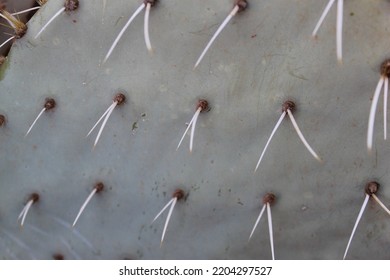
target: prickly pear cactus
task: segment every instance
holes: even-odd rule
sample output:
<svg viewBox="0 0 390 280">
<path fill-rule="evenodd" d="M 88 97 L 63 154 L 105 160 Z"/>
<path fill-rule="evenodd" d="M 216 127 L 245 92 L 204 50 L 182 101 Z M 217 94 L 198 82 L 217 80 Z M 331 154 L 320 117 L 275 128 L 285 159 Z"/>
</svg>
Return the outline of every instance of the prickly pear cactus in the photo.
<svg viewBox="0 0 390 280">
<path fill-rule="evenodd" d="M 390 142 L 383 140 L 383 103 L 379 102 L 374 133 L 374 150 L 367 154 L 366 138 L 371 99 L 380 75 L 379 66 L 388 56 L 388 1 L 344 1 L 343 64 L 339 66 L 336 59 L 336 6 L 331 9 L 314 40 L 310 35 L 328 1 L 249 1 L 247 9 L 235 15 L 218 37 L 195 70 L 193 66 L 209 39 L 233 8 L 233 0 L 195 1 L 161 0 L 151 8 L 149 25 L 153 54 L 148 54 L 143 37 L 144 10 L 135 18 L 106 62 L 102 62 L 113 41 L 134 11 L 142 4 L 141 0 L 81 1 L 78 10 L 61 13 L 37 39 L 36 34 L 64 4 L 61 0 L 50 0 L 28 22 L 28 33 L 15 41 L 0 73 L 0 112 L 6 119 L 0 130 L 0 258 L 47 259 L 60 256 L 69 259 L 271 259 L 267 217 L 264 213 L 249 243 L 248 237 L 263 205 L 263 196 L 271 191 L 275 196 L 272 211 L 273 237 L 276 259 L 342 259 L 351 232 L 365 196 L 365 184 L 375 180 L 381 185 L 377 195 L 386 206 L 390 204 L 390 182 L 388 174 Z M 371 197 L 350 246 L 347 259 L 389 259 L 390 217 Z M 323 161 L 315 160 L 299 139 L 290 119 L 286 117 L 273 137 L 258 169 L 253 171 L 272 130 L 282 113 L 282 105 L 287 100 L 295 101 L 294 117 L 306 139 Z M 188 134 L 176 151 L 181 137 L 196 110 L 199 99 L 207 99 L 211 111 L 199 113 L 191 154 Z M 126 96 L 125 102 L 114 108 L 94 149 L 97 131 L 87 134 L 120 91 Z M 160 248 L 160 243 L 167 212 L 152 222 L 157 213 L 169 202 L 178 187 L 184 191 L 183 199 L 178 198 Z M 93 196 L 73 228 L 73 222 L 81 206 L 99 181 L 105 186 Z M 16 218 L 35 192 L 40 199 L 31 204 L 22 228 Z M 29 127 L 44 107 L 47 98 L 53 98 L 57 106 L 44 112 L 26 137 Z"/>
</svg>

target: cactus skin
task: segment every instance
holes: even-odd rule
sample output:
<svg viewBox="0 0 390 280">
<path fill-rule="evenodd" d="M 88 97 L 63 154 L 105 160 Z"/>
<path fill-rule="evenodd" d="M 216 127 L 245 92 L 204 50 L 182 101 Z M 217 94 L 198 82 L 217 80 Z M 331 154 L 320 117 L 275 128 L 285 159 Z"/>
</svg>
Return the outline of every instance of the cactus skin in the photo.
<svg viewBox="0 0 390 280">
<path fill-rule="evenodd" d="M 195 60 L 217 26 L 231 9 L 233 0 L 209 1 L 202 5 L 197 1 L 160 1 L 150 14 L 150 32 L 153 39 L 154 56 L 148 55 L 143 38 L 143 14 L 135 19 L 105 65 L 99 65 L 113 40 L 129 16 L 142 2 L 122 0 L 110 1 L 90 0 L 81 2 L 77 11 L 59 16 L 37 40 L 32 39 L 40 28 L 63 5 L 63 1 L 48 1 L 29 22 L 26 35 L 15 42 L 0 72 L 0 114 L 7 116 L 6 126 L 0 128 L 0 259 L 50 259 L 58 253 L 68 259 L 270 259 L 269 240 L 264 230 L 258 230 L 248 244 L 247 239 L 266 193 L 271 191 L 279 198 L 272 209 L 276 259 L 341 259 L 364 194 L 364 186 L 368 181 L 377 180 L 381 185 L 378 195 L 388 206 L 390 202 L 390 182 L 388 174 L 390 143 L 383 140 L 382 102 L 378 107 L 372 156 L 367 154 L 365 142 L 369 109 L 381 62 L 388 57 L 388 1 L 345 1 L 343 66 L 338 66 L 335 56 L 335 15 L 329 14 L 315 41 L 309 36 L 327 1 L 250 1 L 246 13 L 238 14 L 220 35 L 196 71 L 191 71 Z M 388 215 L 375 203 L 370 201 L 348 252 L 349 259 L 389 259 L 390 223 Z M 325 162 L 317 163 L 306 150 L 287 121 L 283 122 L 271 144 L 259 170 L 252 174 L 258 157 L 280 113 L 281 103 L 291 98 L 298 107 L 294 115 L 307 139 Z M 208 99 L 214 108 L 198 120 L 194 151 L 190 155 L 187 149 L 174 150 L 199 98 Z M 93 138 L 84 137 L 118 90 L 126 93 L 126 103 L 115 109 L 96 148 L 91 152 Z M 179 185 L 189 196 L 176 206 L 162 248 L 158 248 L 164 219 L 149 223 Z M 105 191 L 91 201 L 73 231 L 71 224 L 81 204 L 97 181 L 105 182 Z M 56 109 L 41 118 L 30 135 L 23 137 L 48 95 L 57 101 Z M 29 194 L 39 192 L 40 202 L 30 209 L 23 230 L 15 221 Z M 266 227 L 265 218 L 258 227 Z"/>
</svg>

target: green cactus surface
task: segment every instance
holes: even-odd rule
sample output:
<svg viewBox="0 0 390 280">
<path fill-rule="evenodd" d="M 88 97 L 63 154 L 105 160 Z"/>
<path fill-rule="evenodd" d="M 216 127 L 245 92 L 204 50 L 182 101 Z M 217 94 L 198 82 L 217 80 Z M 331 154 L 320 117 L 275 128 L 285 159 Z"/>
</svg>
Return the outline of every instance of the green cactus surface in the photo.
<svg viewBox="0 0 390 280">
<path fill-rule="evenodd" d="M 234 0 L 191 1 L 187 0 L 160 0 L 151 8 L 149 26 L 153 54 L 147 51 L 144 40 L 144 10 L 135 18 L 105 63 L 104 58 L 116 37 L 129 18 L 143 2 L 139 0 L 81 0 L 78 10 L 62 13 L 35 39 L 36 34 L 64 4 L 64 0 L 50 0 L 29 20 L 27 34 L 15 41 L 0 72 L 0 112 L 7 120 L 0 128 L 0 259 L 50 259 L 58 253 L 70 259 L 271 259 L 267 215 L 263 216 L 249 242 L 249 235 L 263 205 L 263 196 L 270 192 L 277 196 L 272 208 L 273 236 L 276 259 L 342 259 L 358 213 L 365 197 L 365 185 L 375 180 L 381 185 L 376 195 L 386 206 L 390 207 L 390 141 L 384 140 L 383 97 L 379 101 L 375 122 L 373 151 L 368 153 L 366 145 L 368 120 L 372 98 L 380 76 L 380 65 L 389 55 L 389 1 L 381 0 L 344 1 L 343 36 L 343 64 L 336 60 L 336 4 L 330 11 L 314 39 L 311 34 L 328 1 L 292 0 L 257 1 L 249 0 L 247 9 L 234 16 L 212 45 L 197 68 L 192 68 L 206 44 L 233 7 Z M 348 251 L 347 259 L 390 259 L 390 217 L 371 197 Z M 290 119 L 286 117 L 275 134 L 257 171 L 256 164 L 272 130 L 282 113 L 282 105 L 288 99 L 296 104 L 294 116 L 304 136 L 321 158 L 321 163 L 311 155 L 299 139 Z M 126 96 L 126 101 L 114 109 L 95 148 L 94 143 L 99 127 L 86 138 L 87 133 L 110 105 L 119 91 Z M 211 110 L 201 112 L 197 121 L 192 153 L 189 152 L 189 132 L 177 150 L 179 141 L 196 110 L 199 99 L 207 99 Z M 154 217 L 171 199 L 174 191 L 179 188 L 186 194 L 175 205 L 161 248 L 160 242 L 168 210 L 152 223 Z M 93 196 L 74 228 L 73 222 L 81 206 L 98 181 L 104 183 L 104 189 Z M 31 206 L 22 228 L 16 219 L 33 192 L 39 194 L 39 200 Z M 26 137 L 29 127 L 44 107 L 46 98 L 54 98 L 56 107 L 44 112 Z"/>
</svg>

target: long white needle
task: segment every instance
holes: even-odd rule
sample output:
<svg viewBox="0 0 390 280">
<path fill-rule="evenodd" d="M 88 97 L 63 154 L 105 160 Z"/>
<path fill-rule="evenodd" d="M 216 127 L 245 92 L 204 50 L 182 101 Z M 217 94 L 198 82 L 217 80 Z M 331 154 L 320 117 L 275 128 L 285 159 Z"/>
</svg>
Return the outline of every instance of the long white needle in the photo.
<svg viewBox="0 0 390 280">
<path fill-rule="evenodd" d="M 2 12 L 0 12 L 0 16 L 4 19 L 10 24 L 12 28 L 16 29 L 16 27 L 14 23 L 7 17 L 2 14 Z M 3 12 L 6 13 L 8 16 L 9 14 L 9 13 L 5 11 Z"/>
<path fill-rule="evenodd" d="M 195 129 L 198 117 L 202 109 L 201 108 L 200 106 L 195 113 L 194 118 L 192 125 L 190 137 L 190 147 L 189 145 L 190 152 L 192 152 L 193 146 L 193 140 L 195 132 Z"/>
<path fill-rule="evenodd" d="M 23 227 L 25 219 L 30 208 L 34 202 L 34 200 L 32 199 L 28 201 L 28 202 L 23 209 L 18 218 L 19 221 L 21 217 L 21 223 L 19 224 Z"/>
<path fill-rule="evenodd" d="M 97 191 L 97 190 L 98 189 L 94 188 L 81 207 L 72 225 L 73 228 L 76 224 L 80 216 L 89 202 L 93 196 Z"/>
<path fill-rule="evenodd" d="M 45 24 L 37 34 L 35 37 L 36 40 L 40 35 L 47 27 L 52 21 L 62 13 L 65 11 L 65 7 L 63 7 L 58 11 L 57 12 L 46 24 Z"/>
<path fill-rule="evenodd" d="M 26 210 L 28 202 L 23 208 L 19 215 L 17 220 L 20 220 Z"/>
<path fill-rule="evenodd" d="M 268 146 L 274 135 L 276 131 L 280 125 L 286 114 L 285 110 L 280 117 L 278 121 L 273 129 L 271 134 L 266 144 L 258 161 L 256 166 L 255 171 L 256 172 L 265 153 Z"/>
<path fill-rule="evenodd" d="M 322 161 L 321 159 L 311 147 L 306 140 L 298 126 L 297 123 L 294 118 L 292 113 L 290 109 L 287 109 L 287 112 L 296 131 L 299 137 L 303 143 L 309 151 L 317 160 L 321 162 Z"/>
<path fill-rule="evenodd" d="M 35 124 L 40 117 L 46 110 L 46 108 L 43 108 L 38 115 L 34 121 L 31 125 L 26 134 L 25 133 L 25 137 L 28 135 Z"/>
<path fill-rule="evenodd" d="M 368 126 L 367 139 L 367 147 L 369 152 L 371 152 L 373 143 L 373 132 L 374 128 L 375 116 L 377 106 L 380 94 L 384 81 L 385 78 L 382 75 L 378 82 L 373 98 L 370 110 Z"/>
<path fill-rule="evenodd" d="M 111 104 L 108 108 L 102 115 L 92 128 L 88 133 L 86 137 L 88 137 L 96 127 L 106 115 L 112 108 L 115 104 L 115 102 L 112 103 L 114 104 Z"/>
<path fill-rule="evenodd" d="M 344 255 L 343 259 L 344 261 L 346 256 L 350 245 L 353 237 L 355 233 L 357 227 L 361 218 L 363 213 L 364 213 L 365 208 L 370 197 L 367 193 L 366 195 L 363 204 L 361 208 L 354 226 L 349 240 Z"/>
<path fill-rule="evenodd" d="M 384 125 L 384 140 L 388 139 L 387 138 L 387 112 L 388 96 L 388 92 L 389 80 L 386 76 L 386 78 L 384 78 L 384 103 L 383 107 Z"/>
<path fill-rule="evenodd" d="M 178 146 L 177 146 L 176 150 L 178 150 L 185 136 L 189 129 L 192 125 L 194 121 L 194 120 L 199 114 L 201 110 L 201 108 L 199 107 L 192 118 L 185 131 L 180 141 L 179 142 Z M 199 112 L 197 115 L 198 110 Z"/>
<path fill-rule="evenodd" d="M 16 37 L 14 36 L 11 37 L 5 41 L 0 45 L 0 49 L 2 47 L 10 41 Z"/>
<path fill-rule="evenodd" d="M 342 61 L 342 36 L 343 16 L 343 0 L 338 0 L 337 7 L 337 22 L 336 27 L 337 31 L 336 34 L 337 54 L 337 58 L 340 64 Z"/>
<path fill-rule="evenodd" d="M 270 203 L 266 203 L 267 208 L 268 222 L 269 229 L 270 241 L 272 257 L 272 260 L 275 260 L 274 248 L 273 235 L 272 221 L 272 217 Z"/>
<path fill-rule="evenodd" d="M 315 37 L 318 31 L 330 9 L 335 1 L 336 0 L 330 0 L 324 10 L 318 22 L 313 31 L 312 36 Z"/>
<path fill-rule="evenodd" d="M 372 194 L 372 196 L 377 203 L 390 215 L 390 211 L 379 199 L 375 194 Z"/>
<path fill-rule="evenodd" d="M 110 111 L 108 111 L 100 128 L 94 144 L 94 148 L 98 142 L 99 139 L 108 119 L 118 103 L 116 100 L 111 106 L 112 107 Z"/>
<path fill-rule="evenodd" d="M 250 240 L 260 220 L 266 208 L 266 204 L 264 204 L 256 221 L 249 237 L 248 241 Z"/>
<path fill-rule="evenodd" d="M 153 51 L 150 40 L 149 31 L 149 16 L 151 7 L 151 3 L 148 2 L 146 6 L 146 8 L 144 20 L 144 35 L 146 46 L 149 52 L 152 53 Z"/>
<path fill-rule="evenodd" d="M 160 246 L 161 247 L 163 242 L 167 227 L 172 214 L 172 212 L 177 201 L 177 197 L 174 197 L 172 200 L 171 206 L 168 213 L 165 224 L 164 223 L 164 227 L 161 239 Z"/>
<path fill-rule="evenodd" d="M 210 47 L 213 42 L 223 29 L 228 23 L 236 14 L 239 10 L 239 6 L 237 5 L 235 5 L 233 9 L 220 26 L 210 40 L 201 54 L 196 63 L 194 67 L 194 69 L 197 67 Z"/>
<path fill-rule="evenodd" d="M 114 49 L 118 43 L 120 39 L 128 27 L 137 15 L 145 8 L 145 4 L 143 3 L 133 14 L 129 19 L 116 38 L 110 48 L 103 61 L 103 64 L 107 61 L 111 54 Z"/>
<path fill-rule="evenodd" d="M 41 6 L 36 6 L 38 7 L 34 7 L 17 12 L 11 14 L 13 15 L 13 16 L 29 12 L 35 10 L 37 10 L 41 8 Z"/>
<path fill-rule="evenodd" d="M 153 223 L 164 211 L 168 208 L 171 203 L 173 203 L 174 198 L 172 198 L 162 209 L 155 217 L 152 222 Z"/>
</svg>

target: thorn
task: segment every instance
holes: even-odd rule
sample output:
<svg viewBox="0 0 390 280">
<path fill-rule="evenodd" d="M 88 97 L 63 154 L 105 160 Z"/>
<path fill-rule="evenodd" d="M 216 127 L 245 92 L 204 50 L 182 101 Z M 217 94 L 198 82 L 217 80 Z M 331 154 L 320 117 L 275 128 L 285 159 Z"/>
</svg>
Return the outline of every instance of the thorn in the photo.
<svg viewBox="0 0 390 280">
<path fill-rule="evenodd" d="M 33 203 L 33 201 L 31 200 L 29 200 L 22 210 L 19 216 L 18 217 L 18 222 L 21 218 L 22 219 L 20 225 L 22 227 L 23 227 L 25 218 L 28 212 L 28 211 Z"/>
<path fill-rule="evenodd" d="M 298 126 L 292 113 L 290 109 L 287 109 L 287 112 L 296 131 L 299 137 L 305 146 L 308 150 L 314 157 L 316 159 L 320 162 L 322 162 L 322 160 L 311 147 L 306 140 Z"/>
<path fill-rule="evenodd" d="M 133 14 L 129 19 L 116 38 L 110 48 L 103 61 L 103 64 L 107 61 L 111 54 L 126 30 L 134 19 L 145 7 L 145 3 L 142 3 L 141 5 Z"/>
<path fill-rule="evenodd" d="M 270 205 L 271 206 L 272 202 L 273 204 L 276 198 L 274 194 L 272 193 L 267 193 L 263 198 L 263 206 L 257 219 L 249 237 L 248 241 L 248 243 L 251 238 L 263 214 L 265 210 L 266 208 L 267 210 L 268 222 L 270 241 L 272 257 L 272 260 L 275 260 L 274 251 L 273 233 L 272 222 L 272 217 Z"/>
<path fill-rule="evenodd" d="M 330 9 L 335 1 L 336 0 L 330 0 L 324 10 L 321 16 L 314 29 L 312 33 L 312 37 L 316 37 L 317 35 L 317 33 L 324 20 Z"/>
<path fill-rule="evenodd" d="M 63 7 L 55 13 L 55 15 L 50 18 L 48 22 L 44 25 L 34 38 L 35 39 L 37 39 L 40 35 L 49 25 L 49 24 L 61 14 L 65 11 L 66 12 L 70 12 L 76 10 L 79 6 L 79 0 L 65 0 L 64 7 Z M 43 0 L 44 1 L 39 1 L 39 4 L 44 3 L 48 2 Z"/>
<path fill-rule="evenodd" d="M 278 128 L 286 115 L 286 112 L 284 111 L 283 110 L 282 114 L 279 119 L 272 131 L 270 136 L 266 144 L 258 161 L 255 169 L 254 172 L 256 172 L 260 164 L 265 153 L 267 149 L 269 144 Z"/>
<path fill-rule="evenodd" d="M 116 101 L 110 106 L 111 108 L 106 115 L 102 124 L 99 130 L 93 146 L 93 148 L 95 148 L 98 142 L 102 132 L 106 124 L 108 119 L 115 108 L 116 107 L 118 103 Z"/>
<path fill-rule="evenodd" d="M 170 206 L 168 205 L 171 205 L 174 199 L 173 197 L 162 209 L 155 217 L 151 223 L 152 224 L 156 221 L 159 216 Z"/>
<path fill-rule="evenodd" d="M 112 108 L 115 104 L 115 102 L 112 103 L 114 104 L 111 104 L 108 108 L 102 115 L 92 128 L 88 133 L 86 136 L 87 137 L 89 136 L 96 127 L 107 114 Z"/>
<path fill-rule="evenodd" d="M 233 17 L 236 15 L 240 8 L 238 4 L 236 5 L 235 5 L 233 9 L 223 22 L 219 27 L 208 43 L 203 51 L 195 64 L 194 69 L 198 66 L 206 53 L 214 41 L 221 32 Z"/>
<path fill-rule="evenodd" d="M 272 256 L 272 260 L 275 260 L 274 247 L 273 234 L 272 221 L 272 217 L 270 204 L 268 201 L 266 204 L 267 208 L 268 220 L 269 231 L 270 243 Z"/>
<path fill-rule="evenodd" d="M 373 98 L 371 105 L 369 117 L 368 127 L 367 138 L 367 146 L 369 154 L 372 150 L 373 142 L 373 134 L 376 110 L 379 98 L 383 83 L 384 83 L 384 76 L 381 76 L 381 77 L 378 82 Z"/>
<path fill-rule="evenodd" d="M 384 113 L 384 140 L 387 140 L 387 112 L 388 96 L 388 92 L 389 80 L 387 76 L 384 80 L 384 103 L 383 107 Z"/>
<path fill-rule="evenodd" d="M 110 116 L 115 108 L 120 105 L 124 103 L 126 99 L 125 95 L 121 93 L 118 93 L 115 97 L 113 101 L 113 102 L 103 114 L 95 124 L 89 132 L 86 137 L 88 137 L 90 134 L 102 120 L 104 121 L 103 122 L 99 130 L 96 138 L 94 143 L 93 150 L 97 144 L 103 130 Z"/>
<path fill-rule="evenodd" d="M 370 196 L 367 193 L 364 200 L 364 201 L 360 210 L 354 226 L 349 240 L 343 258 L 344 261 L 345 259 L 347 254 L 353 237 L 355 233 L 356 229 L 363 214 Z"/>
<path fill-rule="evenodd" d="M 170 219 L 176 202 L 184 197 L 184 191 L 180 189 L 178 189 L 173 193 L 172 198 L 163 208 L 156 216 L 153 220 L 152 223 L 170 206 L 172 206 L 170 208 L 165 222 L 163 231 L 160 243 L 160 248 L 161 248 Z"/>
<path fill-rule="evenodd" d="M 178 150 L 184 138 L 190 127 L 192 127 L 192 124 L 195 118 L 196 116 L 197 118 L 197 112 L 201 109 L 199 108 L 198 108 L 191 120 L 187 126 L 187 127 L 180 141 L 179 142 L 178 147 L 177 145 L 176 151 Z"/>
<path fill-rule="evenodd" d="M 56 104 L 55 100 L 51 98 L 46 98 L 45 101 L 44 107 L 40 112 L 31 125 L 28 130 L 26 134 L 25 133 L 25 137 L 29 134 L 32 129 L 37 121 L 45 111 L 50 110 L 54 108 L 55 108 Z"/>
<path fill-rule="evenodd" d="M 25 137 L 28 135 L 35 124 L 40 117 L 46 110 L 46 108 L 43 108 L 38 115 L 34 121 L 29 128 L 26 134 L 25 133 Z"/>
<path fill-rule="evenodd" d="M 336 24 L 337 28 L 336 38 L 337 50 L 337 58 L 340 64 L 342 64 L 342 36 L 343 16 L 343 0 L 338 0 L 337 7 L 337 20 Z"/>
<path fill-rule="evenodd" d="M 25 24 L 17 18 L 5 10 L 4 11 L 4 6 L 2 9 L 0 6 L 0 17 L 1 17 L 7 21 L 7 22 L 14 31 L 14 36 L 10 38 L 17 39 L 22 38 L 27 31 L 27 25 Z M 1 44 L 0 48 L 10 41 L 12 39 L 8 39 L 5 43 Z"/>
<path fill-rule="evenodd" d="M 195 113 L 193 119 L 191 130 L 190 139 L 190 143 L 189 148 L 190 152 L 192 152 L 193 146 L 193 140 L 195 132 L 196 123 L 199 115 L 202 110 L 200 106 Z"/>
<path fill-rule="evenodd" d="M 53 17 L 49 19 L 49 20 L 41 29 L 36 35 L 34 38 L 35 39 L 37 39 L 40 35 L 48 26 L 48 25 L 62 13 L 65 11 L 65 7 L 63 7 L 55 13 Z"/>
<path fill-rule="evenodd" d="M 150 40 L 149 31 L 149 18 L 150 10 L 152 6 L 152 5 L 149 1 L 146 5 L 146 8 L 144 20 L 144 35 L 146 46 L 150 54 L 154 53 L 153 52 L 153 51 Z"/>
<path fill-rule="evenodd" d="M 12 15 L 7 12 L 8 11 L 2 10 L 0 12 L 0 17 L 1 17 L 7 21 L 14 30 L 16 27 L 14 23 L 9 16 L 10 15 Z"/>
<path fill-rule="evenodd" d="M 104 188 L 104 184 L 100 182 L 95 185 L 95 186 L 85 201 L 82 205 L 72 225 L 72 227 L 76 227 L 75 226 L 80 216 L 84 210 L 87 205 L 95 194 L 101 192 Z"/>
<path fill-rule="evenodd" d="M 266 204 L 264 204 L 256 221 L 252 230 L 248 239 L 248 243 L 249 242 L 259 222 L 266 208 Z"/>
<path fill-rule="evenodd" d="M 12 16 L 18 15 L 32 11 L 37 10 L 41 8 L 41 6 L 36 6 L 38 7 L 34 7 L 17 12 L 11 14 L 14 15 Z"/>
<path fill-rule="evenodd" d="M 161 239 L 160 246 L 161 248 L 164 239 L 167 228 L 168 225 L 172 214 L 172 212 L 177 201 L 177 197 L 174 197 L 166 219 L 166 222 L 165 222 L 163 231 Z"/>
<path fill-rule="evenodd" d="M 390 215 L 390 211 L 379 199 L 375 194 L 371 194 L 371 195 L 378 204 Z"/>
<path fill-rule="evenodd" d="M 343 15 L 343 0 L 338 0 L 337 5 L 337 9 L 336 30 L 336 41 L 337 57 L 339 64 L 342 64 L 342 37 Z M 330 0 L 325 8 L 323 12 L 312 33 L 312 37 L 316 38 L 317 37 L 317 33 L 325 18 L 333 4 L 334 4 L 335 0 Z"/>
<path fill-rule="evenodd" d="M 95 187 L 90 194 L 82 205 L 72 225 L 73 228 L 76 224 L 80 216 L 91 199 L 97 191 Z"/>
<path fill-rule="evenodd" d="M 0 16 L 4 18 L 11 26 L 14 30 L 15 36 L 16 39 L 23 37 L 24 35 L 27 31 L 27 25 L 14 16 L 8 12 L 4 10 L 3 10 L 1 11 L 0 12 Z"/>
<path fill-rule="evenodd" d="M 36 193 L 34 193 L 30 195 L 30 197 L 28 201 L 22 210 L 18 217 L 17 221 L 21 220 L 20 225 L 22 227 L 23 227 L 25 219 L 28 213 L 31 206 L 39 200 L 39 195 Z"/>
<path fill-rule="evenodd" d="M 196 123 L 200 113 L 205 111 L 209 111 L 210 109 L 209 104 L 208 106 L 208 101 L 204 99 L 202 99 L 198 101 L 197 109 L 195 113 L 192 118 L 179 142 L 178 147 L 177 145 L 176 151 L 178 150 L 185 136 L 190 128 L 191 128 L 190 143 L 189 149 L 191 153 L 192 152 L 193 146 L 193 140 L 195 132 L 195 129 Z"/>
<path fill-rule="evenodd" d="M 261 162 L 266 150 L 276 131 L 280 125 L 284 118 L 286 114 L 288 114 L 297 133 L 301 140 L 305 146 L 309 151 L 318 161 L 322 162 L 322 160 L 314 151 L 310 146 L 304 137 L 296 122 L 294 117 L 293 116 L 292 112 L 295 108 L 295 103 L 289 100 L 288 100 L 283 103 L 282 108 L 282 112 L 283 112 L 275 126 L 273 130 L 259 159 L 255 168 L 254 172 L 256 172 Z"/>
<path fill-rule="evenodd" d="M 2 47 L 12 40 L 15 39 L 15 36 L 13 36 L 9 38 L 0 45 L 0 49 Z"/>
</svg>

